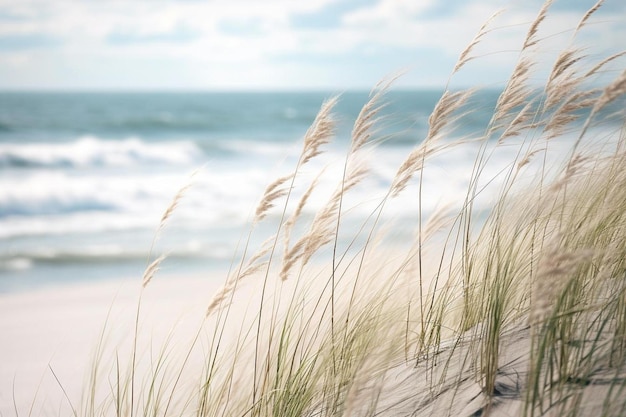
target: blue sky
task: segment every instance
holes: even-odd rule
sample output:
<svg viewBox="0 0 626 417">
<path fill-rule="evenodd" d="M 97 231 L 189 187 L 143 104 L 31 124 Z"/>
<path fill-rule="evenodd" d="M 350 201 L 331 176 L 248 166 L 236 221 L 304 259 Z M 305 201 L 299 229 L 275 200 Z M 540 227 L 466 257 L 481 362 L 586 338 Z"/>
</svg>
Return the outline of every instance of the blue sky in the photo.
<svg viewBox="0 0 626 417">
<path fill-rule="evenodd" d="M 398 83 L 403 87 L 440 87 L 446 83 L 458 56 L 485 20 L 497 10 L 506 9 L 491 25 L 493 29 L 474 52 L 479 56 L 451 81 L 460 85 L 492 85 L 505 81 L 526 31 L 542 3 L 538 1 L 462 0 L 91 0 L 0 0 L 0 89 L 113 90 L 238 90 L 367 89 L 383 77 L 398 71 L 407 71 Z M 593 52 L 626 50 L 626 7 L 621 0 L 607 0 L 578 40 Z M 555 2 L 543 28 L 546 36 L 545 51 L 557 50 L 559 42 L 570 42 L 573 27 L 596 0 L 561 0 Z"/>
</svg>

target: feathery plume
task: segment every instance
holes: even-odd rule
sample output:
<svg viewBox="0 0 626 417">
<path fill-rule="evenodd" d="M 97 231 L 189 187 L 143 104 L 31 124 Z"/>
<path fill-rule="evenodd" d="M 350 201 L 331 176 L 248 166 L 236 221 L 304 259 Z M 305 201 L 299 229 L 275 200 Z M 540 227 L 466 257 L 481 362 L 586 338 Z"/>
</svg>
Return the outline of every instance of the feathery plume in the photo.
<svg viewBox="0 0 626 417">
<path fill-rule="evenodd" d="M 314 219 L 311 228 L 311 235 L 314 239 L 308 239 L 307 244 L 304 250 L 303 261 L 303 265 L 306 264 L 313 254 L 326 244 L 331 241 L 335 234 L 334 223 L 340 207 L 340 202 L 344 195 L 348 192 L 364 179 L 368 172 L 367 167 L 359 163 L 355 162 L 355 166 L 349 169 L 349 173 L 346 178 L 332 195 L 329 202 L 326 206 Z"/>
<path fill-rule="evenodd" d="M 452 204 L 447 204 L 443 206 L 436 209 L 433 213 L 428 219 L 424 228 L 422 232 L 422 242 L 429 240 L 433 235 L 439 231 L 444 229 L 452 220 L 451 216 L 451 212 Z"/>
<path fill-rule="evenodd" d="M 436 152 L 436 148 L 426 146 L 423 142 L 419 147 L 415 148 L 404 161 L 399 168 L 392 182 L 390 189 L 390 195 L 395 198 L 406 186 L 416 172 L 422 170 L 425 159 Z"/>
<path fill-rule="evenodd" d="M 527 153 L 517 165 L 517 170 L 519 170 L 526 165 L 530 163 L 531 159 L 538 153 L 543 151 L 547 148 L 539 148 Z"/>
<path fill-rule="evenodd" d="M 162 254 L 159 257 L 149 264 L 147 268 L 146 268 L 142 277 L 142 287 L 146 287 L 158 270 L 160 265 L 166 256 Z"/>
<path fill-rule="evenodd" d="M 222 307 L 223 303 L 226 299 L 234 290 L 235 286 L 235 282 L 228 281 L 213 297 L 207 308 L 206 315 L 208 317 L 220 308 Z"/>
<path fill-rule="evenodd" d="M 617 53 L 610 56 L 606 58 L 597 64 L 590 70 L 585 74 L 585 78 L 590 76 L 596 73 L 603 67 L 608 63 L 622 56 L 626 55 L 626 51 L 622 51 L 622 52 Z"/>
<path fill-rule="evenodd" d="M 581 20 L 577 26 L 575 30 L 575 32 L 577 32 L 581 29 L 583 25 L 585 25 L 588 20 L 592 14 L 596 12 L 602 5 L 604 2 L 604 0 L 599 0 L 593 7 L 588 10 Z"/>
<path fill-rule="evenodd" d="M 579 55 L 580 49 L 566 49 L 560 53 L 556 60 L 549 77 L 548 81 L 548 85 L 551 84 L 569 68 L 577 62 L 584 58 L 584 55 Z"/>
<path fill-rule="evenodd" d="M 332 114 L 332 110 L 338 101 L 338 97 L 333 97 L 323 103 L 314 121 L 305 134 L 302 154 L 301 159 L 301 164 L 304 165 L 311 159 L 321 153 L 320 148 L 323 145 L 329 142 L 335 131 L 335 123 Z"/>
<path fill-rule="evenodd" d="M 565 79 L 561 80 L 557 83 L 549 84 L 546 90 L 546 98 L 544 104 L 544 110 L 549 110 L 556 106 L 560 102 L 564 100 L 570 101 L 569 97 L 566 99 L 571 92 L 576 90 L 580 86 L 585 78 L 572 75 Z M 575 96 L 578 93 L 574 93 Z"/>
<path fill-rule="evenodd" d="M 290 271 L 298 260 L 302 259 L 302 266 L 306 265 L 315 252 L 325 245 L 332 241 L 335 234 L 334 225 L 333 221 L 335 220 L 339 210 L 340 203 L 342 196 L 359 183 L 364 178 L 368 171 L 366 167 L 357 163 L 356 166 L 350 167 L 346 178 L 335 191 L 324 208 L 317 213 L 308 232 L 295 243 L 292 248 L 287 251 L 283 259 L 283 264 L 279 276 L 283 281 L 287 279 Z"/>
<path fill-rule="evenodd" d="M 152 251 L 162 231 L 165 227 L 169 219 L 172 215 L 186 193 L 191 187 L 193 178 L 199 173 L 200 169 L 196 169 L 190 176 L 187 183 L 179 189 L 161 217 L 157 230 L 153 238 L 148 259 L 152 258 Z M 142 286 L 145 288 L 158 270 L 160 263 L 165 259 L 166 255 L 161 255 L 151 263 L 148 266 L 144 272 L 142 279 Z"/>
<path fill-rule="evenodd" d="M 156 240 L 159 233 L 163 230 L 166 225 L 168 220 L 172 215 L 182 199 L 191 187 L 193 182 L 193 180 L 200 170 L 199 169 L 192 172 L 186 184 L 179 189 L 172 200 L 169 205 L 164 212 L 160 220 L 154 240 Z"/>
<path fill-rule="evenodd" d="M 626 70 L 624 70 L 613 82 L 606 87 L 596 103 L 593 109 L 593 113 L 596 113 L 623 94 L 626 94 Z"/>
<path fill-rule="evenodd" d="M 431 142 L 436 141 L 440 134 L 449 123 L 455 119 L 451 115 L 463 106 L 471 96 L 474 90 L 468 90 L 451 93 L 447 89 L 436 105 L 429 117 L 429 130 L 426 137 L 420 145 L 412 151 L 400 166 L 392 182 L 390 189 L 390 193 L 392 197 L 397 196 L 406 186 L 415 173 L 423 168 L 424 160 L 446 146 L 431 146 Z"/>
<path fill-rule="evenodd" d="M 289 174 L 291 175 L 284 176 L 277 179 L 275 181 L 268 185 L 261 200 L 256 209 L 254 221 L 257 222 L 261 221 L 267 214 L 268 210 L 274 206 L 274 201 L 279 198 L 287 194 L 288 190 L 284 188 L 280 188 L 285 182 L 293 178 L 293 174 Z"/>
<path fill-rule="evenodd" d="M 368 142 L 372 135 L 372 128 L 378 120 L 377 115 L 386 107 L 387 103 L 380 103 L 383 96 L 387 93 L 391 86 L 403 73 L 399 73 L 387 79 L 382 81 L 377 84 L 370 94 L 370 98 L 366 104 L 362 107 L 355 122 L 351 133 L 352 139 L 350 153 L 354 153 L 360 149 Z"/>
<path fill-rule="evenodd" d="M 473 49 L 482 39 L 487 32 L 488 34 L 487 27 L 497 16 L 503 12 L 503 10 L 497 10 L 493 15 L 489 17 L 481 27 L 478 32 L 467 47 L 462 51 L 453 70 L 452 74 L 458 72 L 466 63 L 475 58 L 475 57 L 469 55 Z"/>
<path fill-rule="evenodd" d="M 380 112 L 386 105 L 385 103 L 379 104 L 380 99 L 386 91 L 384 90 L 378 90 L 362 108 L 354 124 L 352 131 L 352 140 L 350 152 L 355 152 L 367 143 L 371 137 L 372 134 L 371 129 L 375 125 L 377 120 L 376 118 Z"/>
<path fill-rule="evenodd" d="M 553 243 L 553 249 L 547 249 L 538 266 L 537 275 L 533 287 L 532 305 L 529 317 L 529 324 L 534 325 L 538 324 L 549 311 L 556 295 L 563 290 L 567 282 L 575 272 L 577 268 L 590 260 L 594 254 L 594 251 L 590 249 L 581 249 L 569 252 L 565 252 Z"/>
<path fill-rule="evenodd" d="M 451 93 L 447 90 L 446 90 L 436 105 L 428 119 L 429 125 L 429 130 L 425 141 L 429 141 L 435 139 L 453 118 L 449 117 L 464 105 L 474 92 L 473 90 L 467 90 Z"/>
<path fill-rule="evenodd" d="M 571 95 L 567 99 L 554 113 L 551 117 L 544 130 L 547 135 L 546 140 L 549 140 L 562 134 L 566 126 L 580 118 L 580 114 L 576 114 L 577 111 L 591 106 L 595 101 L 588 99 L 596 93 L 595 89 L 588 91 L 580 91 Z"/>
<path fill-rule="evenodd" d="M 624 70 L 616 79 L 603 90 L 600 96 L 594 105 L 589 116 L 588 116 L 576 142 L 573 148 L 577 149 L 591 123 L 594 115 L 607 105 L 622 95 L 626 93 L 626 70 Z"/>
<path fill-rule="evenodd" d="M 283 258 L 283 262 L 281 270 L 279 276 L 282 281 L 286 280 L 290 271 L 299 259 L 301 259 L 303 255 L 303 251 L 307 243 L 307 239 L 311 239 L 311 233 L 308 233 L 306 236 L 298 240 L 294 246 L 289 249 L 286 254 Z"/>
<path fill-rule="evenodd" d="M 499 97 L 497 101 L 493 124 L 489 131 L 493 131 L 501 127 L 498 122 L 505 118 L 512 110 L 525 104 L 530 94 L 526 86 L 529 76 L 530 70 L 533 64 L 529 59 L 524 57 L 517 64 L 507 85 Z"/>
<path fill-rule="evenodd" d="M 554 192 L 558 191 L 564 187 L 570 182 L 572 181 L 575 176 L 579 174 L 581 169 L 585 163 L 589 160 L 589 157 L 584 156 L 578 153 L 573 156 L 569 162 L 566 168 L 558 180 L 557 180 L 551 185 L 550 190 Z"/>
<path fill-rule="evenodd" d="M 530 100 L 518 113 L 514 119 L 510 122 L 498 140 L 498 144 L 502 144 L 506 138 L 517 136 L 520 135 L 521 131 L 530 126 L 524 123 L 530 119 L 530 112 L 534 105 L 535 104 L 533 100 Z"/>
<path fill-rule="evenodd" d="M 276 235 L 273 235 L 261 244 L 261 249 L 248 260 L 245 268 L 241 269 L 235 274 L 231 275 L 222 287 L 212 298 L 207 309 L 206 315 L 207 317 L 222 306 L 224 300 L 234 292 L 239 282 L 245 278 L 255 274 L 268 265 L 268 261 L 257 262 L 268 254 L 273 249 L 273 244 L 276 239 Z"/>
<path fill-rule="evenodd" d="M 285 223 L 284 230 L 284 250 L 283 259 L 287 258 L 289 249 L 289 244 L 292 230 L 297 220 L 300 216 L 310 196 L 316 187 L 322 174 L 323 174 L 325 170 L 322 170 L 318 175 L 311 183 L 308 188 L 305 192 L 300 199 L 296 208 L 290 217 Z"/>
<path fill-rule="evenodd" d="M 527 34 L 523 49 L 526 49 L 536 44 L 539 40 L 535 39 L 539 27 L 542 22 L 546 18 L 547 12 L 553 1 L 554 0 L 547 0 L 543 5 L 540 10 L 538 15 L 531 25 Z"/>
</svg>

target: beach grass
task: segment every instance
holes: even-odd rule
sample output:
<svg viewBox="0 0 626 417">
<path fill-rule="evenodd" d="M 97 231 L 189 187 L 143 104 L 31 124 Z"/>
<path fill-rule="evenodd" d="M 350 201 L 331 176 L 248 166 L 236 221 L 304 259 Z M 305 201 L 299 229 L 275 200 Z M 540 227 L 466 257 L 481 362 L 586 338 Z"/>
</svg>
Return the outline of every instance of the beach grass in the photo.
<svg viewBox="0 0 626 417">
<path fill-rule="evenodd" d="M 319 197 L 317 178 L 303 175 L 312 159 L 324 159 L 324 146 L 333 139 L 336 122 L 333 110 L 341 96 L 327 99 L 304 137 L 301 155 L 292 171 L 270 183 L 264 192 L 221 289 L 207 299 L 207 309 L 193 337 L 178 339 L 175 330 L 156 348 L 142 332 L 144 289 L 136 305 L 134 330 L 129 345 L 108 347 L 103 332 L 82 402 L 68 397 L 74 416 L 226 416 L 525 415 L 617 416 L 626 414 L 626 199 L 625 54 L 590 55 L 575 43 L 602 2 L 585 13 L 546 72 L 542 46 L 548 36 L 542 28 L 552 2 L 546 2 L 528 27 L 510 77 L 493 110 L 493 117 L 476 136 L 459 138 L 453 132 L 472 112 L 471 102 L 478 89 L 445 90 L 429 119 L 429 130 L 401 164 L 385 195 L 379 197 L 362 225 L 346 227 L 355 203 L 349 194 L 368 177 L 367 156 L 376 155 L 381 111 L 395 77 L 377 85 L 354 123 L 351 140 L 333 193 Z M 434 197 L 423 192 L 431 158 L 444 158 L 455 149 L 467 149 L 475 160 L 465 193 L 433 213 L 425 213 L 423 202 Z M 391 222 L 385 213 L 409 193 L 415 205 L 415 223 Z M 491 18 L 462 52 L 450 80 L 476 57 L 473 49 L 491 33 Z M 163 258 L 154 254 L 140 284 L 148 290 Z M 492 162 L 499 149 L 514 149 L 512 159 L 494 172 Z M 312 218 L 302 214 L 312 196 L 327 200 Z M 184 188 L 166 209 L 158 234 L 184 198 Z M 274 233 L 256 246 L 263 221 L 273 224 Z M 411 240 L 390 239 L 398 229 L 416 231 Z M 480 203 L 487 197 L 490 202 L 486 211 Z"/>
</svg>

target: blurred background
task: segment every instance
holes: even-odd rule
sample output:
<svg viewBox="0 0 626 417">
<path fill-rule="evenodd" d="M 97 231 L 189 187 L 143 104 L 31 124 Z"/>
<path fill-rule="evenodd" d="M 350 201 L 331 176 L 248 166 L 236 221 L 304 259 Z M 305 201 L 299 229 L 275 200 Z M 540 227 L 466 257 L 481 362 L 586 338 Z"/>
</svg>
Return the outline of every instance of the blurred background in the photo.
<svg viewBox="0 0 626 417">
<path fill-rule="evenodd" d="M 324 100 L 337 93 L 342 95 L 337 112 L 338 131 L 325 160 L 315 161 L 308 170 L 313 174 L 328 161 L 340 161 L 348 143 L 351 125 L 373 86 L 384 77 L 403 72 L 390 95 L 379 137 L 384 140 L 372 161 L 372 175 L 362 190 L 355 190 L 355 202 L 383 195 L 404 156 L 426 133 L 428 116 L 444 88 L 485 87 L 488 91 L 477 96 L 476 112 L 464 121 L 456 135 L 477 135 L 491 115 L 498 88 L 507 80 L 528 27 L 542 2 L 506 2 L 493 0 L 435 1 L 391 0 L 177 0 L 0 0 L 0 292 L 18 291 L 67 282 L 123 277 L 139 278 L 149 258 L 150 250 L 162 213 L 193 171 L 200 169 L 153 252 L 170 254 L 164 272 L 192 274 L 227 267 L 265 185 L 294 166 L 304 134 Z M 621 1 L 608 0 L 576 41 L 589 47 L 589 53 L 617 51 L 624 47 L 626 4 Z M 432 166 L 432 200 L 425 204 L 426 213 L 465 187 L 463 178 L 474 161 L 460 150 Z M 557 53 L 572 38 L 572 29 L 594 1 L 561 1 L 554 2 L 545 27 L 544 51 Z M 489 25 L 492 29 L 474 51 L 477 58 L 450 79 L 457 58 L 487 18 L 503 6 L 506 10 Z M 408 202 L 388 214 L 399 219 L 415 215 L 410 192 Z M 321 191 L 333 189 L 332 167 L 328 181 L 321 184 Z M 309 215 L 324 202 L 323 192 L 311 205 Z M 355 210 L 365 219 L 371 208 L 359 204 Z M 547 71 L 553 61 L 547 57 L 536 71 Z"/>
</svg>

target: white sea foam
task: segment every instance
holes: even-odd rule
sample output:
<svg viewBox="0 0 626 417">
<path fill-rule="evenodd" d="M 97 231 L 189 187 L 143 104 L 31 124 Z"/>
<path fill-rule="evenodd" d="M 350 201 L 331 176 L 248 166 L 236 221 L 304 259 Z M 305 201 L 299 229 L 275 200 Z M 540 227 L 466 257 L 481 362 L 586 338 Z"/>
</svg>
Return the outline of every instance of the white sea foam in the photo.
<svg viewBox="0 0 626 417">
<path fill-rule="evenodd" d="M 23 144 L 9 143 L 0 143 L 0 166 L 11 167 L 85 167 L 93 166 L 100 167 L 114 167 L 135 166 L 139 164 L 187 164 L 197 162 L 201 156 L 201 151 L 193 142 L 187 141 L 156 143 L 148 143 L 137 138 L 130 138 L 122 140 L 105 140 L 92 136 L 84 136 L 75 141 L 62 143 L 27 143 Z"/>
<path fill-rule="evenodd" d="M 151 142 L 135 139 L 108 141 L 92 138 L 83 138 L 75 142 L 63 144 L 0 144 L 0 161 L 6 162 L 8 155 L 19 155 L 29 164 L 4 166 L 0 178 L 0 269 L 7 276 L 54 265 L 90 265 L 94 262 L 110 265 L 129 259 L 140 264 L 145 260 L 162 215 L 179 189 L 188 183 L 191 172 L 202 166 L 168 223 L 157 250 L 182 259 L 209 257 L 223 261 L 232 257 L 241 233 L 245 230 L 268 183 L 293 170 L 300 147 L 298 143 L 282 144 L 260 141 L 222 141 L 218 147 L 230 146 L 232 153 L 225 158 L 205 154 L 191 142 Z M 446 151 L 428 160 L 425 171 L 418 172 L 402 194 L 387 201 L 381 213 L 383 221 L 395 218 L 403 224 L 414 225 L 418 215 L 419 178 L 423 175 L 422 216 L 425 221 L 436 208 L 452 202 L 459 209 L 464 200 L 480 143 L 469 143 Z M 345 195 L 343 203 L 342 236 L 347 239 L 364 222 L 377 216 L 379 202 L 386 196 L 398 168 L 411 150 L 410 145 L 397 145 L 376 148 L 368 158 L 370 173 L 364 181 Z M 326 170 L 303 212 L 304 219 L 311 219 L 341 183 L 346 151 L 335 141 L 323 154 L 309 162 L 298 174 L 289 200 L 292 208 L 321 169 Z M 522 156 L 519 143 L 512 142 L 488 151 L 490 158 L 479 185 L 480 195 L 473 206 L 478 210 L 491 204 L 499 191 L 506 171 Z M 565 151 L 575 138 L 564 138 L 550 142 L 549 167 L 566 156 Z M 270 226 L 281 218 L 284 200 L 279 200 L 268 216 L 268 223 L 259 225 L 264 238 L 276 230 Z M 522 174 L 532 179 L 533 164 Z"/>
</svg>

